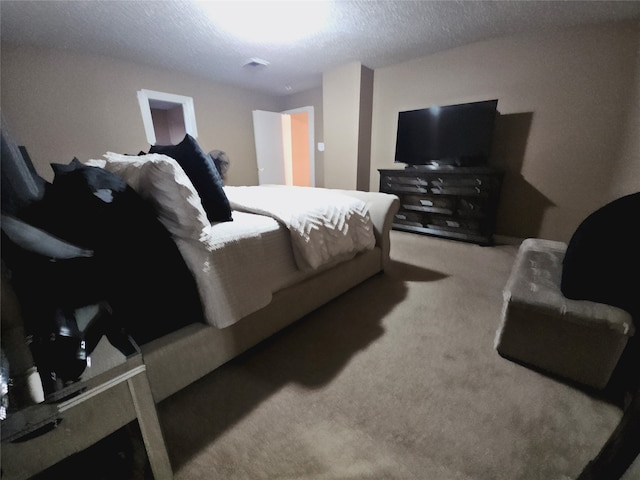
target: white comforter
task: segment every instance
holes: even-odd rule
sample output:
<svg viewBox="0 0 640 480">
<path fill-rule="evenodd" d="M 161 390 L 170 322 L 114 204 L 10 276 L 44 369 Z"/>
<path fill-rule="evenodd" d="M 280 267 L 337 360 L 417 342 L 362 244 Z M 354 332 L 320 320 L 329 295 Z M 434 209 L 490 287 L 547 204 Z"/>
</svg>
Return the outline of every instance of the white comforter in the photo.
<svg viewBox="0 0 640 480">
<path fill-rule="evenodd" d="M 233 221 L 210 224 L 199 240 L 175 237 L 176 243 L 196 280 L 207 322 L 219 328 L 224 328 L 267 305 L 276 291 L 312 275 L 314 271 L 353 257 L 360 251 L 374 248 L 375 241 L 372 223 L 365 203 L 348 196 L 320 189 L 306 189 L 302 187 L 224 187 L 233 210 Z"/>
<path fill-rule="evenodd" d="M 225 187 L 225 191 L 230 202 L 232 209 L 269 216 L 286 226 L 290 231 L 294 257 L 299 268 L 304 271 L 317 269 L 338 259 L 344 260 L 361 251 L 373 249 L 375 242 L 373 225 L 364 201 L 326 189 L 305 187 L 280 186 L 261 186 Z"/>
<path fill-rule="evenodd" d="M 245 316 L 267 305 L 271 300 L 277 281 L 271 271 L 288 271 L 286 259 L 273 259 L 273 237 L 277 232 L 279 227 L 276 221 L 268 217 L 235 212 L 234 221 L 211 224 L 200 239 L 173 237 L 185 261 L 195 278 L 207 323 L 220 328 L 230 326 Z M 293 259 L 288 262 L 293 265 Z"/>
</svg>

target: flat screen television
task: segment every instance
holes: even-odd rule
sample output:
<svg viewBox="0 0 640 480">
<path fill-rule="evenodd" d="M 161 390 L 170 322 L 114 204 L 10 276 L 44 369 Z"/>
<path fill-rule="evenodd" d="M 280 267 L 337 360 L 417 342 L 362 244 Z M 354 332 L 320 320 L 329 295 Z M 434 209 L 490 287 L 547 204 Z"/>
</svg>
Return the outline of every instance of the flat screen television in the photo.
<svg viewBox="0 0 640 480">
<path fill-rule="evenodd" d="M 429 108 L 399 112 L 395 158 L 395 162 L 404 163 L 409 167 L 425 165 L 477 166 L 487 164 L 491 150 L 493 133 L 497 111 L 498 99 L 463 104 L 442 106 L 433 106 Z"/>
</svg>

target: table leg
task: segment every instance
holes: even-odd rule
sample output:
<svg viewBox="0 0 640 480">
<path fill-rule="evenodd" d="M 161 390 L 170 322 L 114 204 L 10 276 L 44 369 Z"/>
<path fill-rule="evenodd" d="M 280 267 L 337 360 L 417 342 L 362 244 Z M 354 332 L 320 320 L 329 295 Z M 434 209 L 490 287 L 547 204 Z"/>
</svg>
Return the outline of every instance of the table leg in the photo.
<svg viewBox="0 0 640 480">
<path fill-rule="evenodd" d="M 173 479 L 173 473 L 159 422 L 155 405 L 146 374 L 137 375 L 128 380 L 129 387 L 135 407 L 136 412 L 141 432 L 154 477 L 157 480 L 169 480 Z"/>
</svg>

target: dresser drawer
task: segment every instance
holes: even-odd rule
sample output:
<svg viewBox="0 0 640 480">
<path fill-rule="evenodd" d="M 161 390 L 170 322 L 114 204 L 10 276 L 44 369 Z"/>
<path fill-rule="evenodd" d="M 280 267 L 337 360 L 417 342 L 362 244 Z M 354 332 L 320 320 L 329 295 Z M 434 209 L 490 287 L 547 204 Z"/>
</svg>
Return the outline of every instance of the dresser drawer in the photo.
<svg viewBox="0 0 640 480">
<path fill-rule="evenodd" d="M 464 198 L 460 198 L 457 203 L 456 211 L 459 216 L 464 217 L 484 217 L 489 214 L 489 209 L 487 200 L 482 198 L 473 198 L 468 197 Z"/>
<path fill-rule="evenodd" d="M 456 200 L 448 197 L 433 195 L 406 195 L 402 197 L 401 202 L 402 208 L 408 210 L 448 214 L 453 214 L 456 208 Z"/>
<path fill-rule="evenodd" d="M 434 186 L 445 187 L 491 187 L 495 186 L 495 178 L 488 176 L 475 175 L 465 176 L 446 176 L 436 176 L 431 178 L 430 185 Z"/>
<path fill-rule="evenodd" d="M 472 219 L 452 218 L 431 216 L 426 226 L 430 228 L 446 230 L 454 232 L 458 231 L 471 232 L 475 233 L 480 231 L 480 222 Z"/>
<path fill-rule="evenodd" d="M 381 191 L 389 193 L 399 193 L 420 194 L 424 194 L 429 193 L 428 187 L 425 183 L 424 185 L 404 184 L 394 183 L 386 181 L 382 181 L 381 184 Z"/>
<path fill-rule="evenodd" d="M 386 175 L 382 177 L 383 181 L 391 184 L 400 185 L 429 186 L 429 181 L 422 177 L 410 176 Z"/>
<path fill-rule="evenodd" d="M 404 225 L 419 226 L 423 226 L 423 220 L 424 216 L 419 213 L 407 211 L 400 209 L 394 216 L 393 223 Z"/>
<path fill-rule="evenodd" d="M 487 196 L 491 193 L 487 188 L 478 186 L 434 186 L 429 188 L 429 192 L 433 194 L 439 195 L 470 196 Z"/>
</svg>

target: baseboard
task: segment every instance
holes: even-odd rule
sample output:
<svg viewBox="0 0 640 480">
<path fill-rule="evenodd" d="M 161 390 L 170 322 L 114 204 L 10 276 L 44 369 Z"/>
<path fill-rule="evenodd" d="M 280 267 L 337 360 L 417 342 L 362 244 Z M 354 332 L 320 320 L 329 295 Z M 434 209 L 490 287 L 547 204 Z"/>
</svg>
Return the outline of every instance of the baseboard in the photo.
<svg viewBox="0 0 640 480">
<path fill-rule="evenodd" d="M 497 245 L 520 245 L 524 239 L 524 238 L 508 236 L 504 235 L 493 235 L 494 243 Z"/>
</svg>

